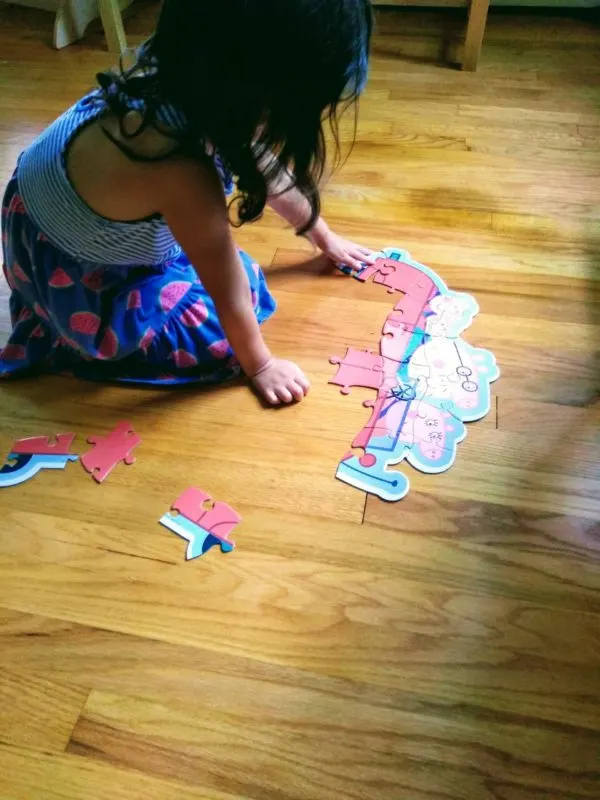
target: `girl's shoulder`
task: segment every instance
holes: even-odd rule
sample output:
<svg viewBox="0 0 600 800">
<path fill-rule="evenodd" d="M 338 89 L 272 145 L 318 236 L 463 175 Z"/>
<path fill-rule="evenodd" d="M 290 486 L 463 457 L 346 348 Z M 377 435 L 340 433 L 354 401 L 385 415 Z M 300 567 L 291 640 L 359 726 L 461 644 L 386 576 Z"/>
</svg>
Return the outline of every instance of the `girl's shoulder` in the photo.
<svg viewBox="0 0 600 800">
<path fill-rule="evenodd" d="M 200 142 L 194 134 L 188 116 L 183 108 L 162 95 L 159 77 L 160 63 L 152 51 L 152 36 L 124 59 L 120 66 L 120 73 L 111 72 L 101 73 L 97 76 L 100 86 L 99 90 L 108 108 L 118 118 L 137 116 L 140 130 L 152 132 L 151 136 L 145 138 L 162 153 L 169 148 L 169 141 L 174 152 L 191 153 L 203 160 L 203 154 L 212 162 L 220 178 L 226 195 L 232 194 L 235 186 L 234 178 L 217 151 L 210 143 Z M 134 137 L 127 139 L 126 144 L 133 145 Z"/>
<path fill-rule="evenodd" d="M 129 65 L 125 64 L 126 58 L 122 59 L 118 72 L 111 71 L 98 73 L 97 78 L 101 88 L 95 91 L 102 96 L 109 107 L 123 112 L 136 111 L 145 119 L 151 107 L 152 122 L 166 129 L 166 133 L 183 134 L 188 127 L 188 120 L 184 111 L 173 103 L 159 98 L 154 90 L 148 92 L 146 88 L 156 82 L 159 67 L 157 58 L 151 54 L 150 40 L 146 40 L 139 48 L 130 52 L 128 59 Z"/>
</svg>

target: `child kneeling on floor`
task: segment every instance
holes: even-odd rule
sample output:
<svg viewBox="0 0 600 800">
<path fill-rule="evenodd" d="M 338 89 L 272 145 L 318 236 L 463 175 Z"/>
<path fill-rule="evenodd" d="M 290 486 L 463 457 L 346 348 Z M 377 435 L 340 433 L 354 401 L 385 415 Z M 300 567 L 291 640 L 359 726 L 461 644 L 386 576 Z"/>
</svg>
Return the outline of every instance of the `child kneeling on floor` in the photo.
<svg viewBox="0 0 600 800">
<path fill-rule="evenodd" d="M 370 252 L 334 234 L 319 215 L 318 183 L 325 165 L 324 118 L 335 122 L 341 102 L 354 102 L 365 84 L 371 25 L 370 0 L 216 0 L 212 1 L 165 0 L 155 34 L 138 51 L 132 68 L 98 74 L 99 86 L 60 117 L 21 155 L 2 207 L 4 270 L 12 291 L 10 306 L 14 332 L 0 355 L 0 375 L 28 374 L 34 368 L 72 372 L 83 377 L 151 384 L 225 381 L 243 370 L 268 404 L 301 400 L 310 385 L 296 364 L 272 356 L 258 327 L 276 310 L 260 267 L 233 242 L 227 198 L 237 181 L 236 223 L 257 221 L 268 204 L 332 260 L 358 267 Z"/>
</svg>

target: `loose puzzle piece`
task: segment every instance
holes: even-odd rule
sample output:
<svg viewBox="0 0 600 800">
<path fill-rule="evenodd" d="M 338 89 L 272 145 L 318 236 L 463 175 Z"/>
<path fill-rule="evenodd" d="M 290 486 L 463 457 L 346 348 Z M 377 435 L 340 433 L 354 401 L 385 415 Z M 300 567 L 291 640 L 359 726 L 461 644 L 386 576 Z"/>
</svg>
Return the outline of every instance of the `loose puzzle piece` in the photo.
<svg viewBox="0 0 600 800">
<path fill-rule="evenodd" d="M 338 371 L 329 383 L 341 386 L 341 394 L 348 394 L 351 386 L 379 389 L 383 380 L 383 360 L 381 356 L 368 351 L 362 351 L 349 347 L 343 360 L 336 356 L 330 357 L 330 363 L 338 365 Z"/>
<path fill-rule="evenodd" d="M 32 478 L 44 469 L 64 469 L 69 462 L 78 460 L 78 456 L 69 452 L 75 437 L 74 433 L 56 435 L 54 443 L 49 437 L 35 437 L 17 440 L 8 456 L 8 462 L 0 470 L 0 488 L 18 485 Z"/>
<path fill-rule="evenodd" d="M 178 516 L 168 513 L 161 518 L 160 523 L 179 536 L 188 541 L 186 560 L 192 560 L 202 555 L 215 546 L 220 546 L 222 552 L 231 552 L 236 546 L 229 539 L 230 534 L 241 521 L 241 516 L 227 504 L 219 501 L 207 508 L 205 506 L 211 499 L 210 495 L 193 487 L 186 490 L 172 505 L 172 512 L 177 512 Z"/>
<path fill-rule="evenodd" d="M 19 454 L 50 455 L 61 456 L 70 455 L 70 449 L 75 438 L 75 433 L 57 434 L 53 442 L 50 437 L 34 437 L 18 440 L 13 447 L 12 452 Z M 74 460 L 78 456 L 72 456 Z"/>
<path fill-rule="evenodd" d="M 129 422 L 123 421 L 118 424 L 114 431 L 104 437 L 99 436 L 88 437 L 88 442 L 94 445 L 93 449 L 81 456 L 81 462 L 84 468 L 98 483 L 102 483 L 118 463 L 122 461 L 128 465 L 135 463 L 135 458 L 131 453 L 141 442 L 141 438 L 136 434 Z"/>
<path fill-rule="evenodd" d="M 408 491 L 410 482 L 404 474 L 389 468 L 403 461 L 424 472 L 437 473 L 447 470 L 454 462 L 458 445 L 466 436 L 465 423 L 480 419 L 489 412 L 491 397 L 490 384 L 500 376 L 494 357 L 489 351 L 473 347 L 459 337 L 479 311 L 476 301 L 469 295 L 451 291 L 432 270 L 412 260 L 406 251 L 388 249 L 371 265 L 366 266 L 356 277 L 361 281 L 373 276 L 373 281 L 404 293 L 384 322 L 380 344 L 383 377 L 377 388 L 377 399 L 364 404 L 372 409 L 369 421 L 354 439 L 353 447 L 365 450 L 361 457 L 349 452 L 340 462 L 336 475 L 339 479 L 389 501 L 401 499 Z M 344 386 L 366 384 L 353 381 L 351 372 Z"/>
</svg>

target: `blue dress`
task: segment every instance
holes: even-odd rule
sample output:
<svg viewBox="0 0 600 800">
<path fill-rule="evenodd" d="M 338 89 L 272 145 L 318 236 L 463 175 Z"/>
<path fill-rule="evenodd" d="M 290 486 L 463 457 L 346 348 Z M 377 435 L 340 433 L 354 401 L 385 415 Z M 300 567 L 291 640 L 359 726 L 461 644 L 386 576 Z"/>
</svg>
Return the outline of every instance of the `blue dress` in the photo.
<svg viewBox="0 0 600 800">
<path fill-rule="evenodd" d="M 10 307 L 13 329 L 8 343 L 0 352 L 0 377 L 20 376 L 36 371 L 68 372 L 84 378 L 153 384 L 214 383 L 238 376 L 241 371 L 220 323 L 214 305 L 194 269 L 161 217 L 129 223 L 110 221 L 96 214 L 78 197 L 66 174 L 65 153 L 76 133 L 107 110 L 100 92 L 94 91 L 58 119 L 22 155 L 6 191 L 2 207 L 2 231 L 4 274 L 11 290 Z M 248 278 L 254 312 L 260 325 L 272 315 L 276 307 L 261 269 L 246 253 L 239 253 Z M 232 190 L 232 181 L 215 154 L 215 162 L 227 193 Z"/>
</svg>

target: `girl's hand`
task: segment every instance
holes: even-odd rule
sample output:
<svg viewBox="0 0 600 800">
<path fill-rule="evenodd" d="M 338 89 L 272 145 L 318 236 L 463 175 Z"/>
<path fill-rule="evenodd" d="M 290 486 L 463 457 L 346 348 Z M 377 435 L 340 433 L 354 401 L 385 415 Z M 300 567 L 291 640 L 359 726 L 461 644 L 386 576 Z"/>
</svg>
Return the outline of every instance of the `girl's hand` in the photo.
<svg viewBox="0 0 600 800">
<path fill-rule="evenodd" d="M 265 401 L 271 405 L 288 404 L 294 401 L 300 402 L 310 389 L 310 383 L 298 366 L 292 362 L 283 359 L 271 358 L 251 379 L 258 392 Z"/>
<path fill-rule="evenodd" d="M 374 257 L 371 250 L 341 237 L 330 230 L 323 220 L 320 219 L 312 230 L 306 237 L 332 261 L 337 264 L 343 264 L 355 270 L 360 270 L 365 263 L 373 263 Z"/>
</svg>

